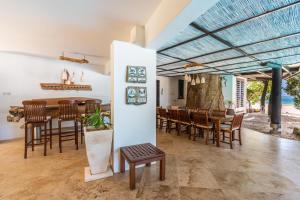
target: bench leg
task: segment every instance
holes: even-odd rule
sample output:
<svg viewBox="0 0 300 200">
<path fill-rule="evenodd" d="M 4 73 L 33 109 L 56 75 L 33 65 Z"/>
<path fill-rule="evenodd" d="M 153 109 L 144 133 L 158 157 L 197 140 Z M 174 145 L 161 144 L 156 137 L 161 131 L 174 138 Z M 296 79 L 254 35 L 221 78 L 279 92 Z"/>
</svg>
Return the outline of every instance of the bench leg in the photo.
<svg viewBox="0 0 300 200">
<path fill-rule="evenodd" d="M 121 171 L 120 169 L 121 173 L 124 173 L 125 171 L 125 160 L 122 154 L 121 152 L 120 159 Z"/>
<path fill-rule="evenodd" d="M 130 185 L 130 189 L 133 190 L 135 189 L 135 164 L 131 163 L 130 164 L 130 172 L 129 179 Z"/>
<path fill-rule="evenodd" d="M 165 180 L 165 157 L 161 159 L 160 162 L 160 179 L 161 181 Z"/>
</svg>

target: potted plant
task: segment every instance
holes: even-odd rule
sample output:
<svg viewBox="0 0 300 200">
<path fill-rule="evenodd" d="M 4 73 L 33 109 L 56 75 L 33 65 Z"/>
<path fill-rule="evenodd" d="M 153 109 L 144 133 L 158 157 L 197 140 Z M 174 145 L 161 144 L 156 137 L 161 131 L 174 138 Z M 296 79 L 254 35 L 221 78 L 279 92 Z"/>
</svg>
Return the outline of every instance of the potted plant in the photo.
<svg viewBox="0 0 300 200">
<path fill-rule="evenodd" d="M 85 125 L 84 130 L 86 149 L 89 166 L 85 170 L 85 182 L 90 181 L 107 177 L 113 175 L 110 164 L 111 151 L 112 147 L 112 143 L 113 131 L 110 124 L 110 118 L 102 114 L 100 109 L 97 109 L 94 114 L 88 115 L 83 117 L 83 121 Z"/>
<path fill-rule="evenodd" d="M 233 108 L 233 102 L 230 100 L 226 100 L 225 103 L 226 107 L 227 105 L 227 110 L 226 114 L 229 115 L 234 115 L 235 113 L 234 109 Z"/>
</svg>

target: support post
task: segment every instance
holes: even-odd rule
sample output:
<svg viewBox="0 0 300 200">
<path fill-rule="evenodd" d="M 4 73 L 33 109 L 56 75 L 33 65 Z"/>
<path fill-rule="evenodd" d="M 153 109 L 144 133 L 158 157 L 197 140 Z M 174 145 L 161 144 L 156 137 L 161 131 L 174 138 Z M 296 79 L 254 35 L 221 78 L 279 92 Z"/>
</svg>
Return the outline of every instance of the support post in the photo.
<svg viewBox="0 0 300 200">
<path fill-rule="evenodd" d="M 272 68 L 272 82 L 271 101 L 272 102 L 271 109 L 271 127 L 272 127 L 274 132 L 278 132 L 281 127 L 281 92 L 282 76 L 282 72 L 281 65 L 280 67 L 276 67 Z"/>
</svg>

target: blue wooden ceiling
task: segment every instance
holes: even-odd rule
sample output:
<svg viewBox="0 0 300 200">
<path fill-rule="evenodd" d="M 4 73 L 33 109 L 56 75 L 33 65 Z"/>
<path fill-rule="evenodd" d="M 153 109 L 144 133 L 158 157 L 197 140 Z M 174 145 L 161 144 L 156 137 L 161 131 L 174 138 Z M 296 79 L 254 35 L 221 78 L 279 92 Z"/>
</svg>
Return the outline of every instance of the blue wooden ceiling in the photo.
<svg viewBox="0 0 300 200">
<path fill-rule="evenodd" d="M 264 64 L 267 62 L 273 62 L 284 65 L 300 63 L 300 0 L 220 0 L 217 4 L 197 19 L 175 37 L 173 38 L 158 51 L 157 60 L 157 74 L 164 76 L 172 76 L 183 75 L 187 73 L 237 74 L 260 71 L 267 71 L 271 69 Z M 198 63 L 202 65 L 201 67 L 194 67 L 184 68 L 185 65 L 191 63 Z"/>
</svg>

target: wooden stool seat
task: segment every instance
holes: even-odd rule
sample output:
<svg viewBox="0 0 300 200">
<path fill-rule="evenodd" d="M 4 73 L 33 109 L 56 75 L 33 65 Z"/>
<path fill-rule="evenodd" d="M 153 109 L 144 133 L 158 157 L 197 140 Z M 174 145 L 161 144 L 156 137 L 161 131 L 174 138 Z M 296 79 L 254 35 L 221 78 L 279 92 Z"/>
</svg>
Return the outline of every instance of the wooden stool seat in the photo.
<svg viewBox="0 0 300 200">
<path fill-rule="evenodd" d="M 135 166 L 137 165 L 146 164 L 146 166 L 150 166 L 152 162 L 156 161 L 160 161 L 160 179 L 162 182 L 165 178 L 165 153 L 153 145 L 149 143 L 148 143 L 136 145 L 131 146 L 121 147 L 120 152 L 121 150 L 121 173 L 125 173 L 125 161 L 126 159 L 129 164 L 130 168 L 130 177 L 129 175 L 130 188 L 131 190 L 135 189 Z"/>
</svg>

